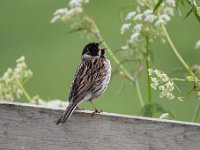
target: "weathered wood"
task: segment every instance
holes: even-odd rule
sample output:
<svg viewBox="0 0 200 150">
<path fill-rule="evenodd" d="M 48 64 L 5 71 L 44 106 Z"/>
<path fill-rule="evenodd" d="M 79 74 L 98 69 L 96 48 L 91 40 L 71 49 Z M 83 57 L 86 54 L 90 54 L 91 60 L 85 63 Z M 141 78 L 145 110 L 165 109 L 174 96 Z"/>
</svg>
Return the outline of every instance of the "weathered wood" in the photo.
<svg viewBox="0 0 200 150">
<path fill-rule="evenodd" d="M 153 150 L 196 150 L 200 149 L 200 124 L 189 123 L 156 119 L 149 118 L 119 115 L 108 113 L 97 114 L 92 117 L 90 111 L 83 111 L 75 112 L 68 123 L 61 125 L 57 125 L 53 122 L 61 115 L 63 109 L 57 109 L 47 108 L 39 106 L 27 104 L 9 103 L 0 103 L 0 150 L 77 150 L 81 149 L 98 150 Z"/>
</svg>

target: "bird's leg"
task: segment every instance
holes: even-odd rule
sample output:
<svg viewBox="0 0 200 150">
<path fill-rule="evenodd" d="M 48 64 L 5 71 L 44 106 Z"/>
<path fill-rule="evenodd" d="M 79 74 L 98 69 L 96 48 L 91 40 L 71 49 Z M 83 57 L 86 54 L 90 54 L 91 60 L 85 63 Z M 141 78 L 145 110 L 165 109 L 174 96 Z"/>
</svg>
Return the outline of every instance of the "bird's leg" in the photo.
<svg viewBox="0 0 200 150">
<path fill-rule="evenodd" d="M 91 100 L 92 105 L 95 110 L 94 113 L 101 113 L 102 111 L 103 110 L 98 110 L 93 102 Z"/>
</svg>

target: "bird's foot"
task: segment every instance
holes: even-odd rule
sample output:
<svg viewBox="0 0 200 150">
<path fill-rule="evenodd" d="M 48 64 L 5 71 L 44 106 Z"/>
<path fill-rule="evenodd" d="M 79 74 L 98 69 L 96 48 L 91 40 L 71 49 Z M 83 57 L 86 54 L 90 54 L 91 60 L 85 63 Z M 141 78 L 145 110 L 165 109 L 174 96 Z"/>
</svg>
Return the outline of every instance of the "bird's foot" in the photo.
<svg viewBox="0 0 200 150">
<path fill-rule="evenodd" d="M 93 111 L 92 113 L 92 117 L 96 114 L 103 112 L 102 110 L 95 109 L 94 113 Z"/>
<path fill-rule="evenodd" d="M 94 112 L 95 113 L 101 113 L 103 111 L 101 110 L 96 109 Z"/>
</svg>

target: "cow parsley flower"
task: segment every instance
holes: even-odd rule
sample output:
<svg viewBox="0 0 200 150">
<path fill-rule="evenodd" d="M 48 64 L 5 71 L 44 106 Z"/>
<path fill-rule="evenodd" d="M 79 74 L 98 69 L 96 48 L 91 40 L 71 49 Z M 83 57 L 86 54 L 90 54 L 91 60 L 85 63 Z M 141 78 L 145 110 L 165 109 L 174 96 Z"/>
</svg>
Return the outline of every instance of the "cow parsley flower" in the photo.
<svg viewBox="0 0 200 150">
<path fill-rule="evenodd" d="M 129 27 L 130 29 L 131 24 L 129 23 L 125 23 L 127 24 L 123 24 L 121 28 L 121 34 L 124 34 L 127 30 L 128 32 Z"/>
<path fill-rule="evenodd" d="M 83 7 L 82 9 L 83 4 L 89 3 L 89 0 L 70 0 L 69 3 L 69 7 L 67 8 L 61 8 L 57 10 L 54 12 L 54 16 L 51 20 L 51 23 L 54 23 L 60 21 L 67 21 L 71 20 L 75 18 L 83 13 Z"/>
<path fill-rule="evenodd" d="M 160 98 L 163 98 L 171 100 L 175 98 L 174 93 L 173 95 L 174 88 L 175 90 L 174 82 L 171 80 L 170 79 L 166 74 L 156 69 L 155 70 L 151 69 L 148 70 L 152 83 L 151 84 L 151 87 L 155 90 L 159 89 L 159 94 Z"/>
<path fill-rule="evenodd" d="M 14 69 L 10 68 L 9 67 L 5 73 L 4 73 L 2 77 L 0 77 L 0 100 L 14 101 L 15 98 L 20 99 L 22 96 L 27 98 L 28 93 L 26 92 L 24 86 L 23 88 L 23 84 L 29 80 L 32 76 L 33 74 L 31 70 L 30 70 L 25 62 L 25 57 L 23 56 L 16 60 L 16 66 Z M 30 96 L 28 96 L 30 102 L 32 102 L 33 98 L 32 97 L 32 100 Z"/>
<path fill-rule="evenodd" d="M 167 24 L 171 19 L 171 18 L 174 14 L 174 9 L 176 6 L 176 1 L 174 0 L 169 0 L 163 1 L 160 7 L 155 11 L 153 11 L 153 10 L 156 5 L 158 1 L 159 0 L 151 0 L 147 1 L 143 0 L 137 0 L 138 6 L 133 10 L 126 15 L 124 24 L 128 24 L 130 25 L 126 28 L 121 28 L 121 33 L 123 33 L 128 30 L 132 30 L 132 32 L 129 38 L 126 43 L 128 47 L 135 48 L 140 47 L 140 50 L 142 45 L 144 45 L 144 36 L 140 36 L 138 35 L 143 35 L 148 36 L 149 40 L 152 41 L 157 38 L 163 39 L 163 34 L 161 28 L 162 26 Z"/>
<path fill-rule="evenodd" d="M 51 19 L 51 23 L 60 22 L 65 22 L 70 23 L 70 27 L 71 31 L 81 31 L 84 36 L 88 38 L 91 37 L 89 36 L 95 37 L 99 35 L 99 30 L 97 29 L 95 24 L 93 20 L 88 16 L 84 13 L 84 11 L 83 6 L 88 3 L 89 3 L 89 0 L 69 0 L 68 6 L 65 8 L 57 9 L 53 15 L 53 18 Z"/>
<path fill-rule="evenodd" d="M 130 43 L 133 45 L 137 43 L 136 42 L 140 39 L 139 38 L 140 33 L 136 32 L 135 33 L 131 35 L 129 42 Z"/>
<path fill-rule="evenodd" d="M 134 11 L 130 12 L 129 12 L 126 17 L 125 20 L 129 20 L 133 19 L 134 15 L 135 17 L 136 12 Z"/>
</svg>

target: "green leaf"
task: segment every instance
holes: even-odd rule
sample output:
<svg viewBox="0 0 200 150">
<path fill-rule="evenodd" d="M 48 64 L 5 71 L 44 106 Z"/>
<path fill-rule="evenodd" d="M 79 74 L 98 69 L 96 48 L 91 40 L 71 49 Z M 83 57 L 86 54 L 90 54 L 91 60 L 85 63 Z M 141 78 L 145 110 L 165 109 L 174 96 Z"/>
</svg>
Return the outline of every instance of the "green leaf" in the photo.
<svg viewBox="0 0 200 150">
<path fill-rule="evenodd" d="M 69 34 L 81 31 L 85 30 L 85 29 L 81 27 L 79 28 L 70 30 L 65 33 Z"/>
<path fill-rule="evenodd" d="M 197 8 L 196 7 L 193 11 L 195 15 L 195 16 L 200 23 L 200 17 L 197 12 Z"/>
<path fill-rule="evenodd" d="M 159 0 L 153 10 L 154 12 L 159 8 L 161 4 L 164 0 Z"/>
<path fill-rule="evenodd" d="M 175 119 L 175 118 L 174 114 L 164 109 L 162 105 L 155 103 L 151 103 L 153 104 L 148 104 L 144 105 L 144 106 L 141 111 L 140 114 L 142 114 L 144 116 L 148 117 L 152 117 L 158 114 L 160 115 L 164 113 L 168 113 L 170 118 Z"/>
<path fill-rule="evenodd" d="M 193 11 L 194 7 L 192 7 L 187 13 L 184 18 L 187 18 Z"/>
<path fill-rule="evenodd" d="M 179 0 L 180 3 L 184 6 L 185 6 L 184 1 L 185 0 Z"/>
</svg>

